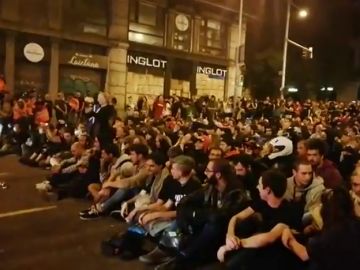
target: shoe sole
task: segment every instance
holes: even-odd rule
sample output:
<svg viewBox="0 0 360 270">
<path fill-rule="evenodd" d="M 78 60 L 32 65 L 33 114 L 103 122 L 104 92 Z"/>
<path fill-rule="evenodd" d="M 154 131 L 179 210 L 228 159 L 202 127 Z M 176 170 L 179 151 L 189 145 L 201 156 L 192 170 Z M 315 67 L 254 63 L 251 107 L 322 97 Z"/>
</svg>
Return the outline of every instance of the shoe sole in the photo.
<svg viewBox="0 0 360 270">
<path fill-rule="evenodd" d="M 86 215 L 87 213 L 88 212 L 84 213 L 79 212 L 79 216 L 81 217 Z M 91 211 L 89 210 L 91 209 L 87 210 L 87 211 Z"/>
<path fill-rule="evenodd" d="M 156 260 L 151 260 L 144 258 L 141 256 L 138 258 L 140 262 L 151 265 L 159 265 L 167 262 L 171 260 L 173 258 L 171 257 L 166 257 L 162 259 Z"/>
<path fill-rule="evenodd" d="M 101 218 L 101 216 L 91 218 L 87 218 L 83 216 L 80 216 L 80 219 L 85 221 L 92 220 L 96 220 Z"/>
</svg>

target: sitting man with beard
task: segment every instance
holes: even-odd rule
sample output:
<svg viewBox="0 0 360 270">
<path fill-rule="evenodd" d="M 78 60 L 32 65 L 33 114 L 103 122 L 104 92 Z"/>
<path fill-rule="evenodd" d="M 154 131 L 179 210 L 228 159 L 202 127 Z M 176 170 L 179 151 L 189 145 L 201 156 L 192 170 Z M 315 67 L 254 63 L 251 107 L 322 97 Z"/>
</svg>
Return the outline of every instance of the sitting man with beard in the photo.
<svg viewBox="0 0 360 270">
<path fill-rule="evenodd" d="M 222 159 L 209 161 L 206 168 L 205 173 L 207 177 L 207 186 L 183 199 L 177 210 L 177 229 L 186 236 L 187 240 L 184 245 L 180 245 L 176 251 L 176 256 L 164 263 L 159 265 L 156 269 L 194 269 L 196 263 L 207 262 L 216 257 L 216 251 L 221 245 L 226 233 L 228 222 L 233 215 L 247 207 L 249 199 L 236 178 L 235 171 L 228 161 Z M 152 263 L 158 263 L 153 260 Z"/>
</svg>

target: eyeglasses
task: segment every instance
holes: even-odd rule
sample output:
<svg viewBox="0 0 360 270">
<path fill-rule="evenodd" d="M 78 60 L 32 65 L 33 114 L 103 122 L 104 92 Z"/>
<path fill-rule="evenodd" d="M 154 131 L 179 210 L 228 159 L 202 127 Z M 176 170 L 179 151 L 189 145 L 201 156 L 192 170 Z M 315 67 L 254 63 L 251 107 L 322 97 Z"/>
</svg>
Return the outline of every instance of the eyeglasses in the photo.
<svg viewBox="0 0 360 270">
<path fill-rule="evenodd" d="M 206 167 L 205 172 L 209 173 L 213 173 L 214 171 L 207 168 Z"/>
</svg>

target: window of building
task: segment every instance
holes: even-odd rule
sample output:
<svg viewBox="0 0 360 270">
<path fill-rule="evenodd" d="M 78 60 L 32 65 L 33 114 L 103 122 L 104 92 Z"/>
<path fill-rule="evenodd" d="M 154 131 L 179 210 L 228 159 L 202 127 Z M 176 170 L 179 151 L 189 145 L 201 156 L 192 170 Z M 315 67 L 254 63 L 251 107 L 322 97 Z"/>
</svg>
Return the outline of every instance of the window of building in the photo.
<svg viewBox="0 0 360 270">
<path fill-rule="evenodd" d="M 50 39 L 46 37 L 27 34 L 23 34 L 16 37 L 15 44 L 15 81 L 14 94 L 20 94 L 31 89 L 35 90 L 40 94 L 44 94 L 48 91 L 49 75 L 49 69 L 51 57 L 50 56 L 50 50 L 51 46 Z M 24 47 L 30 43 L 37 43 L 43 48 L 44 52 L 44 57 L 41 61 L 37 63 L 33 63 L 28 60 L 24 55 Z"/>
<path fill-rule="evenodd" d="M 108 14 L 108 2 L 101 0 L 63 0 L 63 22 L 65 30 L 69 32 L 76 33 L 81 33 L 102 36 L 107 36 Z"/>
<path fill-rule="evenodd" d="M 204 19 L 201 21 L 200 42 L 200 52 L 202 53 L 209 54 L 217 56 L 223 55 L 226 50 L 227 46 L 227 36 L 226 25 L 219 21 L 211 19 Z"/>
<path fill-rule="evenodd" d="M 154 3 L 148 1 L 138 0 L 139 1 L 134 0 L 130 2 L 130 12 L 129 35 L 129 40 L 135 42 L 139 43 L 143 43 L 156 46 L 163 46 L 164 42 L 164 28 L 165 16 L 163 7 L 159 6 Z"/>
<path fill-rule="evenodd" d="M 48 1 L 46 0 L 22 0 L 20 1 L 19 2 L 19 14 L 20 20 L 25 24 L 23 25 L 39 28 L 47 28 L 48 24 Z"/>
</svg>

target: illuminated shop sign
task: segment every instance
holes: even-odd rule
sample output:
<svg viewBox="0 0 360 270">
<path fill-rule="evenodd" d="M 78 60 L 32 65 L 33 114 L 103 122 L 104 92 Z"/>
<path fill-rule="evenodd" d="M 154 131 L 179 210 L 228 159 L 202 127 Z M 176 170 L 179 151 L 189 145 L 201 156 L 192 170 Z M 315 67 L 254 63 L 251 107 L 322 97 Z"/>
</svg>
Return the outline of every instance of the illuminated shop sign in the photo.
<svg viewBox="0 0 360 270">
<path fill-rule="evenodd" d="M 165 69 L 166 67 L 167 61 L 165 60 L 155 58 L 140 56 L 136 56 L 128 55 L 127 58 L 127 63 L 129 64 L 133 64 L 143 66 L 156 68 L 160 68 Z"/>
<path fill-rule="evenodd" d="M 204 74 L 213 77 L 220 77 L 224 78 L 226 75 L 228 70 L 220 68 L 215 68 L 203 66 L 198 66 L 197 69 L 197 73 Z"/>
</svg>

